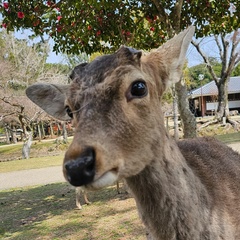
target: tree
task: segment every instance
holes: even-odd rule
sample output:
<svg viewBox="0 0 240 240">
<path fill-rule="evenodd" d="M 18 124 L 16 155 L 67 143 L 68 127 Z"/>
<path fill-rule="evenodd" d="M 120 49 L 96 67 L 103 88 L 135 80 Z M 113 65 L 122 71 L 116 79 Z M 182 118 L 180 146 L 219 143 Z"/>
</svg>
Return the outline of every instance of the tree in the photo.
<svg viewBox="0 0 240 240">
<path fill-rule="evenodd" d="M 38 81 L 61 83 L 67 82 L 67 75 L 69 71 L 67 66 L 63 67 L 62 65 L 50 64 L 46 64 L 46 58 L 48 51 L 47 43 L 30 45 L 27 41 L 19 40 L 14 37 L 13 34 L 7 34 L 5 30 L 0 33 L 0 127 L 5 130 L 6 137 L 8 144 L 11 141 L 16 144 L 17 140 L 17 133 L 21 133 L 21 138 L 24 142 L 22 152 L 24 158 L 28 158 L 31 145 L 33 132 L 35 127 L 34 124 L 37 120 L 44 121 L 49 118 L 46 114 L 30 101 L 25 94 L 25 90 L 28 85 Z"/>
<path fill-rule="evenodd" d="M 213 80 L 213 79 L 207 68 L 205 63 L 200 63 L 202 64 L 199 64 L 189 68 L 190 81 L 187 86 L 189 91 L 190 90 L 191 90 L 199 87 Z M 209 56 L 209 61 L 217 77 L 220 77 L 221 73 L 221 69 L 222 65 L 221 64 L 216 58 L 210 57 Z M 199 79 L 199 75 L 204 75 L 203 81 Z"/>
<path fill-rule="evenodd" d="M 234 14 L 234 11 L 239 13 L 240 5 L 226 0 L 221 1 L 213 0 L 177 0 L 159 1 L 155 0 L 135 1 L 111 1 L 107 0 L 99 1 L 74 0 L 68 1 L 33 1 L 11 0 L 4 3 L 1 9 L 3 17 L 3 27 L 9 30 L 24 28 L 28 28 L 32 29 L 35 35 L 42 36 L 47 33 L 52 37 L 55 42 L 54 50 L 70 53 L 78 54 L 83 51 L 89 54 L 96 52 L 106 52 L 113 51 L 121 45 L 126 44 L 138 48 L 146 50 L 155 48 L 180 31 L 193 23 L 196 25 L 196 37 L 200 37 L 205 36 L 211 33 L 218 34 L 224 32 L 230 32 L 238 27 L 238 14 Z M 186 106 L 181 108 L 187 110 L 179 113 L 182 115 L 187 113 L 187 124 L 193 126 L 188 136 L 192 136 L 196 135 L 195 131 L 196 125 L 194 117 Z M 183 104 L 186 93 L 186 87 L 183 85 L 178 87 L 179 91 L 178 94 L 179 102 Z"/>
<path fill-rule="evenodd" d="M 0 54 L 0 67 L 4 68 L 7 64 L 8 65 L 7 69 L 3 69 L 5 73 L 0 73 L 0 78 L 1 82 L 6 84 L 13 89 L 17 90 L 21 88 L 23 89 L 30 84 L 31 84 L 44 72 L 45 68 L 46 59 L 48 55 L 49 51 L 48 43 L 37 43 L 30 45 L 26 40 L 22 40 L 16 39 L 12 33 L 7 34 L 6 30 L 0 31 L 0 43 L 1 47 Z"/>
<path fill-rule="evenodd" d="M 84 63 L 89 62 L 89 57 L 86 53 L 82 53 L 77 55 L 75 54 L 65 54 L 65 61 L 70 70 L 71 70 L 77 65 L 81 63 Z"/>
<path fill-rule="evenodd" d="M 227 0 L 220 1 L 198 0 L 177 1 L 173 0 L 163 1 L 150 0 L 142 1 L 110 1 L 106 0 L 102 1 L 88 1 L 84 0 L 80 1 L 73 0 L 67 1 L 54 1 L 10 0 L 4 2 L 0 10 L 3 16 L 3 20 L 2 27 L 11 30 L 24 28 L 33 30 L 34 34 L 43 37 L 46 33 L 52 37 L 55 43 L 54 50 L 59 51 L 76 54 L 83 52 L 90 54 L 97 51 L 103 52 L 116 50 L 122 44 L 130 44 L 141 49 L 150 49 L 157 46 L 176 33 L 193 23 L 197 26 L 196 36 L 201 37 L 210 33 L 215 33 L 230 32 L 238 27 L 238 14 L 233 14 L 234 10 L 239 13 L 239 4 L 234 5 L 234 0 L 232 2 Z"/>
<path fill-rule="evenodd" d="M 237 65 L 234 69 L 232 73 L 232 76 L 240 76 L 240 64 L 237 64 Z"/>
<path fill-rule="evenodd" d="M 228 102 L 228 95 L 227 86 L 230 77 L 234 69 L 240 61 L 240 55 L 239 51 L 240 51 L 239 45 L 240 41 L 240 29 L 235 31 L 231 34 L 223 34 L 215 35 L 215 40 L 218 47 L 219 53 L 219 57 L 221 61 L 221 71 L 218 75 L 212 64 L 209 58 L 201 49 L 200 44 L 201 42 L 197 43 L 196 41 L 191 41 L 196 48 L 200 55 L 201 55 L 212 78 L 215 82 L 218 89 L 218 105 L 216 117 L 220 120 L 224 117 L 228 117 L 229 113 Z"/>
</svg>

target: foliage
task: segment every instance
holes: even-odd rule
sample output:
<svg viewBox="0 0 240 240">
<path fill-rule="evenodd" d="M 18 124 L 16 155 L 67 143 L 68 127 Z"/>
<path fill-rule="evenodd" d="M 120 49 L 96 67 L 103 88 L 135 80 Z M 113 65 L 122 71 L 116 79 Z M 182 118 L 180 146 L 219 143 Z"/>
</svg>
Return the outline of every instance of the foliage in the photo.
<svg viewBox="0 0 240 240">
<path fill-rule="evenodd" d="M 230 2 L 227 0 L 217 1 L 219 0 L 179 0 L 157 1 L 153 0 L 139 1 L 134 0 L 130 1 L 113 1 L 105 0 L 101 1 L 85 0 L 56 1 L 52 0 L 48 1 L 24 0 L 10 0 L 4 2 L 0 9 L 3 19 L 2 27 L 6 28 L 10 31 L 23 28 L 33 30 L 34 34 L 38 36 L 44 36 L 44 34 L 49 34 L 55 42 L 54 50 L 70 53 L 78 54 L 84 52 L 90 54 L 97 51 L 104 52 L 117 49 L 121 44 L 127 44 L 138 48 L 147 50 L 154 48 L 159 45 L 174 34 L 189 25 L 193 23 L 197 26 L 196 36 L 199 37 L 212 33 L 217 34 L 221 32 L 229 32 L 239 27 L 239 14 L 233 14 L 240 11 L 240 5 L 234 0 Z"/>
<path fill-rule="evenodd" d="M 53 51 L 79 55 L 79 54 L 85 52 L 90 55 L 96 52 L 103 53 L 116 50 L 121 44 L 130 45 L 136 48 L 147 50 L 157 47 L 183 29 L 192 24 L 196 25 L 196 37 L 200 37 L 212 34 L 227 33 L 231 32 L 239 27 L 239 18 L 240 6 L 236 0 L 224 0 L 220 1 L 216 0 L 174 0 L 160 1 L 152 0 L 138 1 L 134 0 L 130 1 L 122 1 L 118 0 L 114 1 L 105 0 L 101 1 L 85 0 L 77 0 L 63 1 L 51 0 L 47 1 L 25 0 L 10 0 L 4 2 L 0 8 L 3 18 L 2 27 L 9 31 L 22 29 L 30 29 L 34 32 L 33 36 L 41 36 L 42 38 L 47 34 L 51 36 L 55 43 Z M 179 112 L 186 115 L 187 111 Z M 181 95 L 179 92 L 179 100 Z"/>
<path fill-rule="evenodd" d="M 0 134 L 3 134 L 4 132 L 4 128 L 2 127 L 0 127 Z"/>
<path fill-rule="evenodd" d="M 189 69 L 187 65 L 187 61 L 184 65 L 183 72 L 183 77 L 186 87 L 189 89 L 191 85 L 191 77 Z"/>
<path fill-rule="evenodd" d="M 58 64 L 54 63 L 45 63 L 45 71 L 53 71 L 54 69 L 54 72 L 57 72 L 61 74 L 67 75 L 69 72 L 69 68 L 66 64 L 56 63 Z"/>
<path fill-rule="evenodd" d="M 67 67 L 68 65 L 69 70 L 72 70 L 73 68 L 81 63 L 89 62 L 89 56 L 85 53 L 81 53 L 77 55 L 75 54 L 65 54 L 65 60 Z"/>
<path fill-rule="evenodd" d="M 188 89 L 194 89 L 206 84 L 207 83 L 213 80 L 212 76 L 209 72 L 207 68 L 205 63 L 202 63 L 189 68 L 188 70 L 189 72 L 190 77 L 190 81 L 188 85 L 187 83 Z M 222 65 L 216 58 L 210 57 L 209 56 L 209 61 L 212 66 L 213 70 L 218 78 L 220 78 L 221 77 Z M 240 76 L 240 64 L 238 64 L 234 69 L 231 74 L 231 76 Z M 203 80 L 200 80 L 199 77 L 200 74 L 204 75 L 204 76 Z"/>
<path fill-rule="evenodd" d="M 4 85 L 5 89 L 7 86 L 15 90 L 24 89 L 31 83 L 32 83 L 43 73 L 44 69 L 44 65 L 49 51 L 49 47 L 47 43 L 38 43 L 29 45 L 28 41 L 16 39 L 12 33 L 7 34 L 5 30 L 0 32 L 0 42 L 1 46 L 0 55 L 0 67 L 3 71 L 0 75 L 0 79 L 2 83 L 6 83 Z"/>
<path fill-rule="evenodd" d="M 240 64 L 238 64 L 235 68 L 232 73 L 232 76 L 240 76 Z"/>
<path fill-rule="evenodd" d="M 94 52 L 96 53 L 91 54 L 90 59 L 90 61 L 92 61 L 96 58 L 104 54 L 99 52 L 98 52 Z"/>
<path fill-rule="evenodd" d="M 15 135 L 15 129 L 22 129 L 24 134 L 34 127 L 32 123 L 49 119 L 49 117 L 27 98 L 25 94 L 25 90 L 27 86 L 38 81 L 45 82 L 50 82 L 59 84 L 64 83 L 68 80 L 67 76 L 69 73 L 69 69 L 67 65 L 57 64 L 47 64 L 46 61 L 49 50 L 49 46 L 47 42 L 43 43 L 36 43 L 24 40 L 20 40 L 15 38 L 13 33 L 7 34 L 6 30 L 2 30 L 0 33 L 0 106 L 0 126 L 6 126 L 5 131 L 7 139 L 11 136 L 12 140 L 16 138 L 10 135 Z M 22 139 L 23 135 L 18 137 Z"/>
<path fill-rule="evenodd" d="M 207 83 L 213 80 L 211 75 L 206 67 L 206 64 L 199 64 L 195 66 L 189 68 L 190 82 L 189 86 L 188 84 L 188 89 L 194 89 L 206 84 Z M 213 68 L 217 76 L 220 77 L 221 71 L 221 63 L 220 63 L 216 61 L 211 61 L 213 65 Z M 203 80 L 200 80 L 199 75 L 204 75 L 204 76 Z"/>
<path fill-rule="evenodd" d="M 171 91 L 169 90 L 165 92 L 164 93 L 162 97 L 163 104 L 164 102 L 168 103 L 172 103 L 173 100 Z"/>
</svg>

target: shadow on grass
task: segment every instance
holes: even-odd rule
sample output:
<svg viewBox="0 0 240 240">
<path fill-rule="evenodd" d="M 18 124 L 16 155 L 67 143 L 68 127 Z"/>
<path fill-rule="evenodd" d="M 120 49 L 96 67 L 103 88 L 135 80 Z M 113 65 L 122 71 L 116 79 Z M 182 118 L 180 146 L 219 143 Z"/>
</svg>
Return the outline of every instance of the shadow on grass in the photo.
<svg viewBox="0 0 240 240">
<path fill-rule="evenodd" d="M 89 198 L 92 203 L 91 205 L 83 205 L 83 210 L 77 210 L 75 206 L 75 192 L 73 188 L 66 183 L 59 183 L 41 186 L 4 191 L 0 192 L 0 239 L 20 239 L 143 239 L 144 231 L 143 227 L 138 218 L 134 200 L 122 194 L 118 195 L 115 186 L 109 187 L 100 191 L 89 193 Z M 80 200 L 83 204 L 83 199 Z"/>
</svg>

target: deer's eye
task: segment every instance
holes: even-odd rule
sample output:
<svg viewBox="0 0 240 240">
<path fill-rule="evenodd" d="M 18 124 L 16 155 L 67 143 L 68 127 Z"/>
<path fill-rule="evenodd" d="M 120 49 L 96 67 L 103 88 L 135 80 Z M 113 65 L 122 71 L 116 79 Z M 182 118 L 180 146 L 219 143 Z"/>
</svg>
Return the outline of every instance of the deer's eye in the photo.
<svg viewBox="0 0 240 240">
<path fill-rule="evenodd" d="M 66 112 L 70 118 L 73 118 L 73 114 L 69 106 L 66 106 L 65 108 Z"/>
<path fill-rule="evenodd" d="M 146 96 L 148 91 L 147 88 L 146 84 L 145 82 L 141 80 L 142 81 L 137 81 L 133 82 L 132 86 L 131 87 L 131 94 L 133 98 L 137 97 L 140 98 Z"/>
</svg>

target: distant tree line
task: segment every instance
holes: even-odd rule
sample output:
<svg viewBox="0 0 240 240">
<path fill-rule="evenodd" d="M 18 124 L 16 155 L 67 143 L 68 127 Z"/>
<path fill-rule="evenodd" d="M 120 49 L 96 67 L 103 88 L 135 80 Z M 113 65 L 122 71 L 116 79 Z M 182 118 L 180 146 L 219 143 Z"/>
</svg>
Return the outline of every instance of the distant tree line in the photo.
<svg viewBox="0 0 240 240">
<path fill-rule="evenodd" d="M 207 68 L 205 63 L 201 63 L 201 64 L 196 65 L 189 68 L 189 76 L 190 81 L 188 85 L 188 89 L 190 90 L 195 89 L 211 81 L 213 81 L 213 79 Z M 214 71 L 216 74 L 219 79 L 221 76 L 222 63 L 217 60 L 216 58 L 210 57 L 209 56 L 209 60 L 212 66 Z M 240 76 L 240 64 L 238 64 L 234 70 L 232 72 L 230 76 Z M 205 75 L 204 76 L 203 80 L 200 80 L 199 76 L 201 75 Z"/>
</svg>

